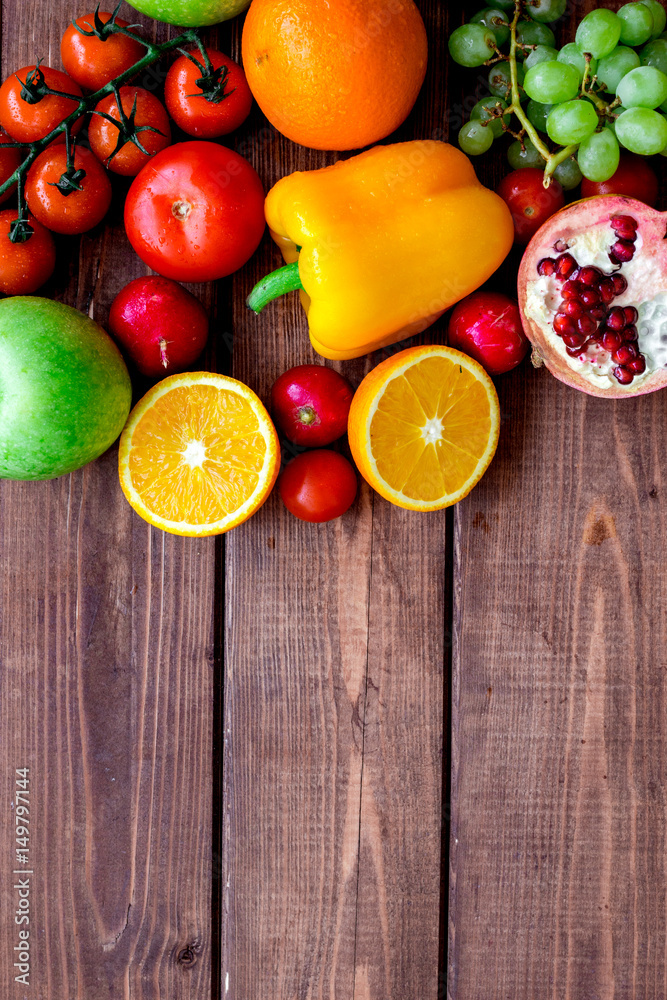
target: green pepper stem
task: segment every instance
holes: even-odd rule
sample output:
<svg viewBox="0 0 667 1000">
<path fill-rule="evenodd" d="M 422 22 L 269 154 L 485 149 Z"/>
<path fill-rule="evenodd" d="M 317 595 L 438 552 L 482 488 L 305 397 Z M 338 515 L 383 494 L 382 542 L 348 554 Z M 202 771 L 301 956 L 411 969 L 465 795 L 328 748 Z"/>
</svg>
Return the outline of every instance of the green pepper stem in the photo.
<svg viewBox="0 0 667 1000">
<path fill-rule="evenodd" d="M 267 304 L 285 294 L 292 291 L 303 289 L 299 273 L 299 264 L 297 260 L 278 269 L 269 274 L 256 284 L 247 298 L 246 303 L 248 307 L 256 313 L 260 313 Z"/>
</svg>

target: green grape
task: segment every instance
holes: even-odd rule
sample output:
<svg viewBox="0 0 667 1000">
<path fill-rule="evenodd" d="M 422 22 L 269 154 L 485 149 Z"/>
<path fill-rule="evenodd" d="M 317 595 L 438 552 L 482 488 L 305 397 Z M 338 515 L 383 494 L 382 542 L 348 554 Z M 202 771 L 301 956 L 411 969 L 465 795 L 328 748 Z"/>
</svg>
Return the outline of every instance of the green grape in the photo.
<svg viewBox="0 0 667 1000">
<path fill-rule="evenodd" d="M 463 125 L 458 134 L 458 141 L 461 148 L 467 155 L 478 155 L 488 151 L 492 144 L 494 137 L 491 128 L 483 125 L 480 121 L 471 121 Z"/>
<path fill-rule="evenodd" d="M 546 120 L 549 113 L 554 105 L 548 104 L 542 104 L 536 101 L 530 100 L 526 108 L 526 114 L 529 120 L 537 130 L 546 133 Z"/>
<path fill-rule="evenodd" d="M 539 45 L 543 45 L 551 47 L 555 47 L 555 36 L 552 30 L 547 26 L 536 21 L 520 21 L 517 25 L 517 29 L 516 33 L 518 45 L 532 46 Z M 517 59 L 522 59 L 528 54 L 517 47 Z"/>
<path fill-rule="evenodd" d="M 545 165 L 545 160 L 540 152 L 533 144 L 527 136 L 524 140 L 524 147 L 519 140 L 513 142 L 508 148 L 507 153 L 507 158 L 510 165 L 513 169 L 518 169 L 526 167 L 543 169 Z"/>
<path fill-rule="evenodd" d="M 632 152 L 642 155 L 652 155 L 661 152 L 667 144 L 667 120 L 657 111 L 642 107 L 634 107 L 626 110 L 616 119 L 615 128 L 616 136 L 620 144 Z"/>
<path fill-rule="evenodd" d="M 667 74 L 667 39 L 659 38 L 651 41 L 641 49 L 639 54 L 642 65 L 648 66 L 652 66 Z"/>
<path fill-rule="evenodd" d="M 494 96 L 489 96 L 477 102 L 470 113 L 470 121 L 478 120 L 486 124 L 488 128 L 492 131 L 494 138 L 499 138 L 503 132 L 502 122 L 509 126 L 510 120 L 510 116 L 506 115 L 501 118 L 489 114 L 490 109 L 495 109 L 499 104 L 504 110 L 507 106 L 506 101 Z"/>
<path fill-rule="evenodd" d="M 617 96 L 626 108 L 641 107 L 653 109 L 657 107 L 667 99 L 667 76 L 655 67 L 647 66 L 641 66 L 632 70 L 624 76 L 617 88 Z"/>
<path fill-rule="evenodd" d="M 567 4 L 567 0 L 529 0 L 526 6 L 526 12 L 530 18 L 536 21 L 545 23 L 554 21 L 558 19 L 564 14 Z"/>
<path fill-rule="evenodd" d="M 580 50 L 576 43 L 572 42 L 565 45 L 560 51 L 557 56 L 558 61 L 572 65 L 576 67 L 579 73 L 580 82 L 582 81 L 586 65 L 586 60 L 584 55 Z M 596 58 L 591 58 L 590 65 L 589 78 L 596 74 L 598 64 Z"/>
<path fill-rule="evenodd" d="M 642 45 L 651 38 L 654 28 L 653 13 L 644 3 L 631 2 L 624 5 L 617 12 L 618 16 L 622 22 L 620 38 L 620 42 L 625 45 L 634 46 Z"/>
<path fill-rule="evenodd" d="M 554 60 L 540 63 L 526 71 L 523 87 L 529 98 L 543 104 L 550 103 L 556 104 L 573 99 L 579 91 L 579 74 L 577 68 L 571 65 Z"/>
<path fill-rule="evenodd" d="M 494 54 L 496 43 L 495 35 L 487 28 L 480 24 L 467 24 L 457 28 L 449 38 L 448 43 L 450 54 L 454 61 L 460 65 L 471 68 L 480 66 Z"/>
<path fill-rule="evenodd" d="M 570 157 L 559 164 L 554 171 L 554 178 L 560 183 L 562 188 L 567 191 L 571 190 L 579 185 L 582 179 L 582 173 L 576 161 Z"/>
<path fill-rule="evenodd" d="M 524 63 L 524 69 L 527 70 L 540 62 L 551 61 L 555 60 L 558 54 L 558 50 L 549 46 L 537 45 L 526 57 Z"/>
<path fill-rule="evenodd" d="M 634 49 L 618 45 L 610 54 L 599 61 L 597 71 L 598 84 L 605 84 L 608 93 L 615 94 L 619 84 L 626 74 L 640 65 L 639 56 Z"/>
<path fill-rule="evenodd" d="M 511 86 L 510 65 L 508 62 L 500 62 L 491 67 L 488 79 L 488 85 L 492 95 L 503 98 L 507 98 Z M 519 85 L 523 84 L 525 72 L 521 64 L 517 64 L 517 78 Z"/>
<path fill-rule="evenodd" d="M 496 39 L 496 42 L 499 47 L 505 44 L 510 35 L 510 30 L 506 15 L 504 11 L 495 7 L 486 7 L 471 17 L 471 23 L 479 23 L 492 31 Z"/>
<path fill-rule="evenodd" d="M 652 12 L 654 25 L 651 37 L 655 38 L 661 35 L 665 28 L 667 21 L 667 14 L 661 3 L 656 0 L 640 0 Z"/>
<path fill-rule="evenodd" d="M 595 58 L 599 59 L 611 53 L 618 43 L 620 37 L 622 21 L 614 12 L 604 9 L 596 9 L 585 15 L 578 27 L 576 33 L 576 43 L 582 52 L 590 52 Z"/>
<path fill-rule="evenodd" d="M 591 103 L 580 100 L 571 100 L 556 105 L 550 113 L 547 119 L 547 133 L 554 142 L 564 146 L 579 143 L 593 133 L 598 126 L 599 120 L 596 110 Z"/>
<path fill-rule="evenodd" d="M 577 154 L 578 164 L 582 174 L 589 180 L 598 183 L 608 180 L 616 171 L 619 165 L 620 153 L 618 142 L 613 132 L 606 128 L 601 131 L 594 133 L 582 141 Z"/>
</svg>

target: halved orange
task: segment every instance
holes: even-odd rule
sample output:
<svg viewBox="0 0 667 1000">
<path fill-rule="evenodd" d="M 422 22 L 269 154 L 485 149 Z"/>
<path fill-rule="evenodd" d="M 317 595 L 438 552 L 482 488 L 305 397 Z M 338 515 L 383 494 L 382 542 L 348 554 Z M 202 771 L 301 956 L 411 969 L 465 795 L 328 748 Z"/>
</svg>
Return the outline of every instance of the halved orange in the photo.
<svg viewBox="0 0 667 1000">
<path fill-rule="evenodd" d="M 496 450 L 500 425 L 498 397 L 490 377 L 478 363 L 459 351 L 443 346 L 425 346 L 406 349 L 381 363 L 365 377 L 355 395 L 349 413 L 348 432 L 351 451 L 360 473 L 381 496 L 400 507 L 421 511 L 437 510 L 451 505 L 464 498 L 485 472 Z"/>
<path fill-rule="evenodd" d="M 223 533 L 247 520 L 267 498 L 276 480 L 280 462 L 278 437 L 270 417 L 257 395 L 241 382 L 222 375 L 205 372 L 189 372 L 170 376 L 153 387 L 135 406 L 121 435 L 119 454 L 119 470 L 121 486 L 130 504 L 148 522 L 166 531 L 180 535 L 201 536 Z"/>
</svg>

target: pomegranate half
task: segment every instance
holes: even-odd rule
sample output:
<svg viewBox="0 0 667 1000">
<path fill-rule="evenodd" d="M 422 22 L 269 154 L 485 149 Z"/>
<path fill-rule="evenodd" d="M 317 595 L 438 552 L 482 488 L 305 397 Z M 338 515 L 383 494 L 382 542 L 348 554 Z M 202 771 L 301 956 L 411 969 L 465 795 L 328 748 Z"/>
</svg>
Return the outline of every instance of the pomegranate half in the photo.
<svg viewBox="0 0 667 1000">
<path fill-rule="evenodd" d="M 538 230 L 525 251 L 518 276 L 518 297 L 524 329 L 533 346 L 533 360 L 536 365 L 543 363 L 558 379 L 588 394 L 610 398 L 620 398 L 654 391 L 667 385 L 667 212 L 663 214 L 635 199 L 614 195 L 595 197 L 574 203 L 555 214 Z"/>
</svg>

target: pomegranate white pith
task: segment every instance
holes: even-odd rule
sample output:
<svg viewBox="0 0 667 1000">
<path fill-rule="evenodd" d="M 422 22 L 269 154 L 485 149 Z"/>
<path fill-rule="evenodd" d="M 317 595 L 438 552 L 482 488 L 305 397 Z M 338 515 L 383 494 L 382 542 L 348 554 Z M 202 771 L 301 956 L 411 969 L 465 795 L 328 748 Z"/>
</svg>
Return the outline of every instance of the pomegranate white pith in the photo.
<svg viewBox="0 0 667 1000">
<path fill-rule="evenodd" d="M 558 379 L 587 393 L 614 399 L 653 391 L 667 385 L 667 250 L 665 237 L 667 216 L 636 200 L 617 196 L 603 196 L 580 201 L 558 212 L 542 226 L 526 249 L 519 272 L 518 295 L 524 328 L 533 345 L 534 353 Z"/>
</svg>

